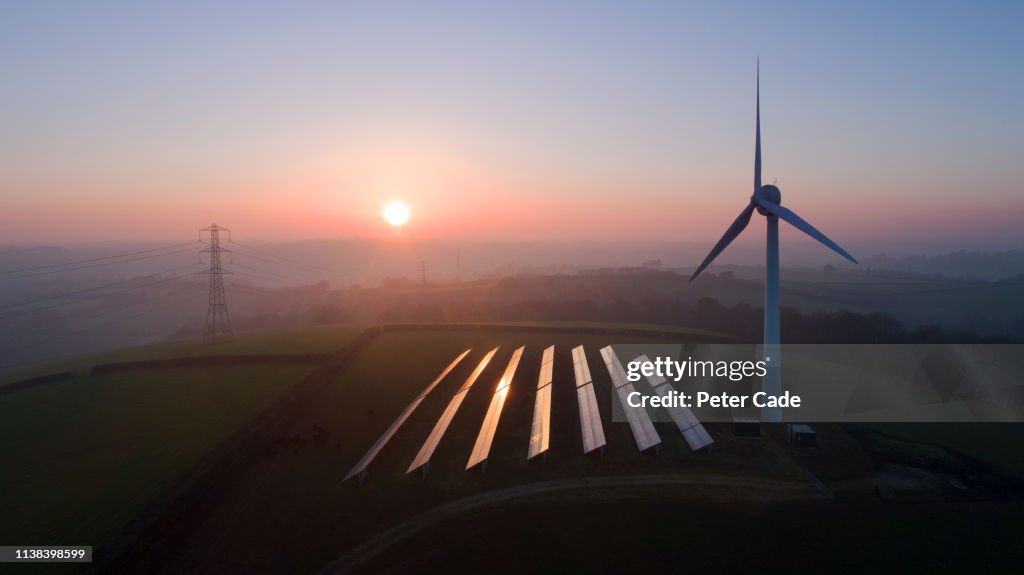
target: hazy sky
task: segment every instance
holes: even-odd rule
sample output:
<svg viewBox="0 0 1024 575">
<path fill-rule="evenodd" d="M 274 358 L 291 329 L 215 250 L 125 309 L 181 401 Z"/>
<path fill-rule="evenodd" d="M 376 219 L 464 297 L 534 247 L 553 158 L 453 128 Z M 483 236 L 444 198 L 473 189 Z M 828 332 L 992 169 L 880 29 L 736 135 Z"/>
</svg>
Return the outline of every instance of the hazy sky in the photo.
<svg viewBox="0 0 1024 575">
<path fill-rule="evenodd" d="M 132 238 L 189 239 L 211 220 L 232 227 L 241 238 L 284 239 L 389 235 L 378 210 L 388 198 L 404 198 L 414 209 L 405 237 L 509 239 L 622 239 L 715 240 L 740 210 L 751 192 L 755 57 L 761 55 L 765 180 L 778 180 L 784 203 L 841 242 L 942 242 L 970 247 L 1010 246 L 1024 239 L 1024 197 L 1021 180 L 1024 152 L 1024 2 L 779 2 L 760 4 L 717 2 L 236 2 L 4 2 L 0 15 L 0 241 L 83 241 Z"/>
</svg>

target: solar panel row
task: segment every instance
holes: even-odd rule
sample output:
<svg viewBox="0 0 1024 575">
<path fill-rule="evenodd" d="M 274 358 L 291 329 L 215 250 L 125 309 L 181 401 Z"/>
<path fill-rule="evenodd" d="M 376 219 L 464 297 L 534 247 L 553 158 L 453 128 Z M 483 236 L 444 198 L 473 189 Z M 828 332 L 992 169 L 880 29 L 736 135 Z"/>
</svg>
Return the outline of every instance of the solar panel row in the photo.
<svg viewBox="0 0 1024 575">
<path fill-rule="evenodd" d="M 453 397 L 406 472 L 410 473 L 428 464 L 437 446 L 458 410 L 468 391 L 476 381 L 498 349 L 497 347 L 488 352 Z"/>
<path fill-rule="evenodd" d="M 392 423 L 363 456 L 346 476 L 343 481 L 347 481 L 353 477 L 362 476 L 371 462 L 420 404 L 424 398 L 428 394 L 472 351 L 468 348 L 455 358 L 442 373 L 429 384 L 420 395 L 415 398 Z"/>
<path fill-rule="evenodd" d="M 576 386 L 580 387 L 592 382 L 590 371 L 587 362 L 583 346 L 577 346 L 572 352 Z"/>
<path fill-rule="evenodd" d="M 537 385 L 538 389 L 551 384 L 553 380 L 553 359 L 555 346 L 552 345 L 545 349 L 542 356 L 541 367 Z"/>
<path fill-rule="evenodd" d="M 504 404 L 517 368 L 522 356 L 525 347 L 519 347 L 513 354 L 503 375 L 499 381 L 489 406 L 466 467 L 467 470 L 487 460 Z"/>
<path fill-rule="evenodd" d="M 580 419 L 584 453 L 589 453 L 605 446 L 606 442 L 600 417 L 593 385 L 583 346 L 578 346 L 572 350 L 577 390 L 577 396 L 580 413 Z"/>
<path fill-rule="evenodd" d="M 551 393 L 553 377 L 553 368 L 554 346 L 549 346 L 543 352 L 534 409 L 527 460 L 547 451 L 549 447 L 550 433 L 550 423 Z"/>
<path fill-rule="evenodd" d="M 572 355 L 584 454 L 605 447 L 606 442 L 590 371 L 583 346 L 572 348 Z M 640 407 L 630 407 L 627 397 L 637 390 L 629 380 L 611 345 L 600 351 L 640 452 L 659 445 L 661 440 L 646 410 Z M 548 450 L 550 438 L 550 419 L 553 372 L 554 346 L 549 346 L 543 352 L 538 380 L 528 455 L 530 459 Z M 521 347 L 515 350 L 497 385 L 466 467 L 471 468 L 487 460 L 504 404 L 525 348 Z M 409 467 L 407 473 L 426 467 L 468 393 L 498 350 L 494 348 L 487 353 L 452 398 Z M 430 392 L 471 352 L 467 348 L 409 404 L 352 469 L 345 478 L 359 477 L 361 481 L 367 467 Z M 695 450 L 711 445 L 713 440 L 689 407 L 674 405 L 666 409 L 690 447 Z M 645 377 L 656 393 L 667 398 L 675 389 L 664 377 L 654 374 Z M 639 356 L 638 361 L 649 362 L 648 356 Z"/>
<path fill-rule="evenodd" d="M 674 404 L 670 407 L 665 408 L 690 447 L 694 451 L 711 445 L 714 441 L 689 407 Z M 663 397 L 669 397 L 674 389 L 667 379 L 657 374 L 650 376 L 645 376 L 656 393 Z M 649 358 L 645 355 L 641 355 L 635 361 L 650 363 Z"/>
<path fill-rule="evenodd" d="M 628 421 L 639 450 L 644 451 L 661 443 L 660 437 L 655 429 L 648 413 L 641 407 L 631 406 L 627 399 L 630 394 L 636 391 L 632 383 L 627 380 L 626 374 L 611 345 L 601 349 L 601 353 L 604 360 L 613 384 Z"/>
</svg>

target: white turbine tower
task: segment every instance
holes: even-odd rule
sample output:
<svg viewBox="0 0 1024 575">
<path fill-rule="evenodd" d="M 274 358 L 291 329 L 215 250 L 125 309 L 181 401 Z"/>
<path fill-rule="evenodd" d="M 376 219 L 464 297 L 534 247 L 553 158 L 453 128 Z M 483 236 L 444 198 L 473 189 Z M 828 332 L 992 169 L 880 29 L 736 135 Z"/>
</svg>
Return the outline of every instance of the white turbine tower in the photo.
<svg viewBox="0 0 1024 575">
<path fill-rule="evenodd" d="M 779 300 L 779 219 L 786 221 L 855 264 L 857 260 L 842 248 L 793 212 L 781 206 L 781 191 L 774 185 L 761 185 L 761 148 L 759 94 L 759 66 L 758 62 L 757 80 L 756 133 L 754 168 L 754 190 L 748 205 L 734 221 L 689 280 L 692 281 L 746 228 L 755 209 L 767 219 L 767 245 L 765 281 L 764 334 L 764 354 L 769 360 L 763 382 L 763 391 L 770 397 L 781 395 L 780 305 Z M 762 422 L 777 423 L 782 421 L 781 407 L 763 407 L 762 412 Z"/>
</svg>

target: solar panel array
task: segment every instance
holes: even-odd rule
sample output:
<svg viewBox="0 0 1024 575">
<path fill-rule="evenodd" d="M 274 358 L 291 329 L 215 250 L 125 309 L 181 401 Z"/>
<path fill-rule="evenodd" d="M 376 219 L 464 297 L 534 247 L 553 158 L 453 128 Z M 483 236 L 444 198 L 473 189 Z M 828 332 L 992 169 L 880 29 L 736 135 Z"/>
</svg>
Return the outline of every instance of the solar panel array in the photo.
<svg viewBox="0 0 1024 575">
<path fill-rule="evenodd" d="M 636 391 L 632 383 L 627 380 L 626 374 L 611 345 L 601 349 L 601 354 L 604 360 L 617 395 L 622 405 L 638 448 L 641 452 L 661 444 L 661 439 L 654 427 L 650 417 L 644 408 L 631 406 L 627 399 L 630 394 Z"/>
<path fill-rule="evenodd" d="M 604 447 L 606 443 L 590 372 L 583 346 L 577 346 L 572 351 L 577 390 L 577 396 L 580 413 L 580 419 L 584 453 L 589 453 L 597 449 Z"/>
<path fill-rule="evenodd" d="M 469 459 L 466 466 L 466 470 L 486 461 L 490 450 L 504 404 L 517 368 L 520 362 L 525 346 L 516 349 L 509 362 L 503 375 L 497 385 Z"/>
<path fill-rule="evenodd" d="M 531 428 L 528 455 L 527 459 L 531 459 L 539 454 L 544 453 L 549 449 L 550 431 L 551 396 L 553 377 L 554 346 L 550 346 L 543 351 Z"/>
<path fill-rule="evenodd" d="M 697 450 L 711 445 L 714 441 L 689 407 L 672 403 L 665 408 L 692 450 Z M 650 376 L 645 376 L 650 385 L 659 396 L 667 398 L 671 396 L 674 389 L 667 379 L 657 374 Z M 645 354 L 635 359 L 637 361 L 649 363 L 649 359 Z"/>
<path fill-rule="evenodd" d="M 436 448 L 466 396 L 466 392 L 471 388 L 497 351 L 497 347 L 488 352 L 453 397 L 406 472 L 410 473 L 428 464 Z"/>
<path fill-rule="evenodd" d="M 344 481 L 364 474 L 368 466 L 424 399 L 472 350 L 467 349 L 455 358 L 442 373 L 429 384 L 420 395 L 415 398 L 392 423 L 363 456 L 346 476 Z"/>
<path fill-rule="evenodd" d="M 596 392 L 583 345 L 571 349 L 584 453 L 605 448 L 606 440 L 596 399 Z M 636 390 L 611 346 L 605 346 L 600 352 L 609 374 L 613 388 L 621 403 L 638 449 L 643 451 L 660 445 L 661 440 L 647 411 L 641 407 L 630 407 L 627 397 Z M 546 453 L 550 447 L 551 410 L 555 345 L 543 350 L 533 414 L 527 460 Z M 469 469 L 487 461 L 500 418 L 514 377 L 525 350 L 524 345 L 514 351 L 502 376 L 498 382 L 466 466 Z M 488 351 L 453 396 L 408 468 L 407 473 L 426 467 L 470 390 L 498 351 L 496 347 Z M 467 349 L 460 354 L 406 407 L 349 472 L 345 480 L 356 477 L 362 480 L 368 466 L 429 394 L 464 360 L 471 350 Z M 684 406 L 665 407 L 692 450 L 697 450 L 711 445 L 714 441 L 690 409 Z M 668 399 L 675 390 L 665 377 L 653 375 L 646 378 L 657 394 Z M 648 356 L 640 356 L 636 361 L 649 362 Z"/>
</svg>

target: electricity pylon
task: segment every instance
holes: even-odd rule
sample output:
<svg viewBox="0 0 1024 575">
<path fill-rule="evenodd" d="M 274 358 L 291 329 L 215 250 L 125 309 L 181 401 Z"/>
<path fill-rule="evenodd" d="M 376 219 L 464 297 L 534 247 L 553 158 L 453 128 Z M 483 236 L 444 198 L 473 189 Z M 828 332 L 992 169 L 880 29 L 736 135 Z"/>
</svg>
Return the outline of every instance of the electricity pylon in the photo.
<svg viewBox="0 0 1024 575">
<path fill-rule="evenodd" d="M 209 291 L 209 300 L 204 332 L 204 336 L 208 339 L 213 339 L 219 336 L 230 334 L 232 330 L 224 287 L 223 275 L 232 273 L 222 268 L 221 254 L 232 251 L 220 246 L 220 232 L 227 232 L 229 243 L 231 239 L 231 230 L 214 224 L 199 230 L 199 237 L 202 242 L 202 232 L 208 232 L 209 238 L 209 247 L 200 251 L 210 254 L 209 268 L 201 273 L 210 276 Z"/>
</svg>

